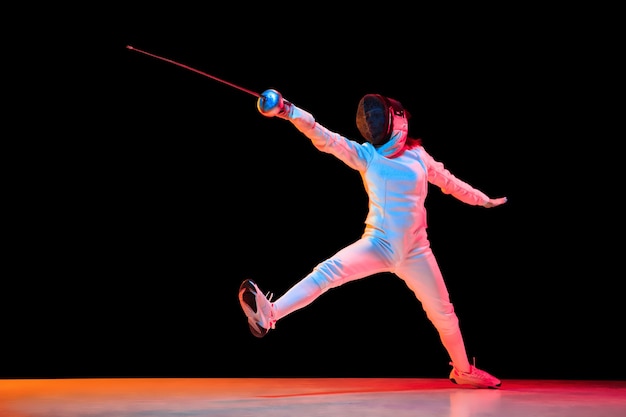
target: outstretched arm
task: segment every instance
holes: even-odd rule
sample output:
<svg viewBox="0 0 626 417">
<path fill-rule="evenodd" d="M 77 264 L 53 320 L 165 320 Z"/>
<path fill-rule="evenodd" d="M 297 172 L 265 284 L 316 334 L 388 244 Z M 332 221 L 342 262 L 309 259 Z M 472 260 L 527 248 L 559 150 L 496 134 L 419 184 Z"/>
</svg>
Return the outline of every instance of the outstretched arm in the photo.
<svg viewBox="0 0 626 417">
<path fill-rule="evenodd" d="M 422 146 L 419 150 L 422 157 L 428 168 L 428 181 L 437 186 L 445 193 L 453 196 L 459 200 L 467 204 L 481 206 L 487 208 L 495 207 L 505 203 L 507 201 L 507 197 L 491 198 L 483 192 L 475 188 L 466 182 L 461 180 L 453 175 L 442 163 L 433 159 Z"/>
<path fill-rule="evenodd" d="M 348 139 L 336 132 L 331 131 L 318 123 L 310 113 L 294 105 L 285 99 L 275 90 L 270 89 L 265 91 L 257 101 L 257 108 L 265 117 L 276 117 L 290 121 L 298 130 L 311 140 L 312 144 L 319 150 L 333 155 L 353 169 L 363 171 L 375 150 L 372 146 L 363 146 L 357 142 Z"/>
</svg>

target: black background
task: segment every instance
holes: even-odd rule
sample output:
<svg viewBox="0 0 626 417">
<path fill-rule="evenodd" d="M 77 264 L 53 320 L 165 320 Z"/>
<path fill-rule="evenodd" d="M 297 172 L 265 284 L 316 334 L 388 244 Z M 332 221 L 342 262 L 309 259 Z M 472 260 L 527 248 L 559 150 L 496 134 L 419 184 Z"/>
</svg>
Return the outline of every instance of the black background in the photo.
<svg viewBox="0 0 626 417">
<path fill-rule="evenodd" d="M 251 278 L 277 298 L 317 264 L 360 236 L 368 204 L 358 174 L 330 156 L 320 153 L 290 123 L 258 114 L 255 95 L 214 80 L 208 74 L 258 94 L 271 87 L 331 129 L 356 139 L 355 107 L 363 94 L 377 92 L 399 99 L 412 114 L 411 136 L 421 137 L 430 153 L 456 175 L 493 197 L 508 196 L 508 204 L 490 210 L 465 205 L 432 187 L 427 202 L 430 238 L 454 302 L 470 357 L 476 357 L 477 365 L 501 378 L 624 379 L 622 270 L 610 266 L 619 257 L 618 222 L 614 223 L 610 164 L 614 135 L 606 135 L 598 118 L 595 94 L 605 80 L 594 75 L 603 54 L 587 41 L 585 27 L 565 23 L 555 15 L 503 10 L 455 10 L 409 14 L 401 8 L 341 13 L 304 5 L 301 10 L 268 4 L 210 11 L 204 8 L 127 9 L 85 12 L 71 25 L 58 25 L 52 38 L 40 32 L 16 87 L 19 91 L 10 114 L 9 144 L 15 145 L 7 190 L 6 266 L 3 281 L 2 377 L 106 377 L 373 376 L 447 377 L 448 357 L 413 294 L 393 275 L 381 274 L 329 291 L 313 304 L 286 317 L 262 340 L 251 336 L 236 297 L 241 280 Z M 178 63 L 187 68 L 128 49 L 128 45 Z"/>
</svg>

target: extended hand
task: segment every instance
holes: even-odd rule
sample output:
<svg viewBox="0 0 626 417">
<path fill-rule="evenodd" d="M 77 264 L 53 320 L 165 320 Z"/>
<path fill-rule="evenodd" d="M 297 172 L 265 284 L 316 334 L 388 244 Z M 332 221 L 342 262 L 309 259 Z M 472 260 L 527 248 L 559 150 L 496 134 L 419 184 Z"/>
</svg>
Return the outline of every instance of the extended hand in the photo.
<svg viewBox="0 0 626 417">
<path fill-rule="evenodd" d="M 490 208 L 498 206 L 507 202 L 507 198 L 506 197 L 502 197 L 500 198 L 490 199 L 488 202 L 483 205 L 483 207 Z"/>
</svg>

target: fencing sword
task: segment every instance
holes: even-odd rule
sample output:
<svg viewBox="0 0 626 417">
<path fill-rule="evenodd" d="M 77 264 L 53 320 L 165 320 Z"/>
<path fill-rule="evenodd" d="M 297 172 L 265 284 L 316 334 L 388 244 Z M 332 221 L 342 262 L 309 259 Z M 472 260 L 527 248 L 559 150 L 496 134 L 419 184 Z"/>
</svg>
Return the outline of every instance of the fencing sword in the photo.
<svg viewBox="0 0 626 417">
<path fill-rule="evenodd" d="M 260 112 L 264 115 L 270 117 L 275 116 L 284 106 L 282 95 L 277 91 L 273 89 L 268 89 L 261 94 L 245 88 L 194 68 L 164 57 L 127 45 L 126 48 L 140 53 L 178 66 L 204 76 L 232 87 L 249 94 L 257 98 L 257 106 Z"/>
</svg>

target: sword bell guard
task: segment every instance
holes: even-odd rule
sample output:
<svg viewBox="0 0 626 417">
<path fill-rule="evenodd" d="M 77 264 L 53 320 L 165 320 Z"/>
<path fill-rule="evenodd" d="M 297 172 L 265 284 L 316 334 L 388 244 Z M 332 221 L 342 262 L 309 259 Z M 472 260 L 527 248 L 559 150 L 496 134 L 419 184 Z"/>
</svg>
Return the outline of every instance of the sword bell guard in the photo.
<svg viewBox="0 0 626 417">
<path fill-rule="evenodd" d="M 279 92 L 273 89 L 269 89 L 264 91 L 257 100 L 257 108 L 261 114 L 267 117 L 273 117 L 277 115 L 283 108 L 284 104 L 282 96 Z"/>
</svg>

